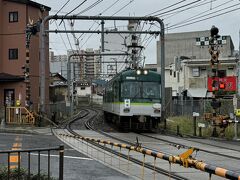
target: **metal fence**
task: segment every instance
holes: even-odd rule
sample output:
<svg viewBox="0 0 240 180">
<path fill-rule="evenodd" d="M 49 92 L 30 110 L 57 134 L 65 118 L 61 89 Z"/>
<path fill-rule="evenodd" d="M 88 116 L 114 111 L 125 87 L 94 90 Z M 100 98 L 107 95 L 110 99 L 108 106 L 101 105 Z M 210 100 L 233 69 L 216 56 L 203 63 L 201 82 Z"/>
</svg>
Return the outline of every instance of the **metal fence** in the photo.
<svg viewBox="0 0 240 180">
<path fill-rule="evenodd" d="M 179 99 L 174 99 L 167 105 L 169 106 L 167 114 L 167 116 L 192 116 L 193 111 L 194 112 L 198 112 L 200 115 L 201 116 L 205 113 L 211 113 L 213 110 L 211 106 L 212 99 L 198 99 L 200 100 L 190 99 L 185 100 Z M 221 106 L 219 109 L 219 113 L 222 114 L 227 114 L 232 113 L 234 112 L 233 103 L 232 99 L 221 99 Z"/>
<path fill-rule="evenodd" d="M 23 150 L 6 150 L 0 151 L 1 158 L 0 161 L 0 165 L 6 167 L 6 171 L 3 172 L 2 173 L 0 169 L 0 180 L 2 175 L 3 179 L 5 179 L 9 180 L 16 179 L 29 179 L 27 180 L 33 179 L 33 173 L 36 173 L 35 179 L 39 179 L 40 180 L 42 176 L 41 173 L 46 169 L 47 173 L 46 174 L 46 179 L 50 180 L 52 178 L 50 177 L 53 172 L 50 165 L 51 159 L 51 152 L 54 151 L 58 151 L 59 153 L 59 159 L 58 178 L 59 180 L 63 180 L 63 166 L 64 150 L 64 146 L 62 145 L 58 147 L 48 148 L 31 149 Z M 46 152 L 47 161 L 42 161 L 41 160 L 41 153 L 45 153 Z M 36 153 L 37 159 L 37 163 L 30 157 Z M 47 164 L 43 170 L 43 165 L 41 166 L 42 162 L 48 163 Z M 26 169 L 26 173 L 24 175 L 22 169 Z M 33 172 L 33 169 L 35 169 L 35 172 Z"/>
</svg>

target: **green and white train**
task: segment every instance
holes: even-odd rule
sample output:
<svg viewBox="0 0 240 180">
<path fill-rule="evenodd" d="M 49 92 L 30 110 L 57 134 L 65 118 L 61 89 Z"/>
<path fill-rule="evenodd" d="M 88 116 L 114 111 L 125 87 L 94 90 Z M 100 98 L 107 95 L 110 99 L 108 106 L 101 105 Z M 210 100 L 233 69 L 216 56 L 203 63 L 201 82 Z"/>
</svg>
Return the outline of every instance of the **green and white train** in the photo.
<svg viewBox="0 0 240 180">
<path fill-rule="evenodd" d="M 144 70 L 143 69 L 133 70 L 131 69 L 123 71 L 117 75 L 107 83 L 104 94 L 104 101 L 103 106 L 104 114 L 106 121 L 111 122 L 115 124 L 121 129 L 126 131 L 133 130 L 151 130 L 156 128 L 161 116 L 161 99 L 160 95 L 161 85 L 161 75 L 154 71 Z"/>
</svg>

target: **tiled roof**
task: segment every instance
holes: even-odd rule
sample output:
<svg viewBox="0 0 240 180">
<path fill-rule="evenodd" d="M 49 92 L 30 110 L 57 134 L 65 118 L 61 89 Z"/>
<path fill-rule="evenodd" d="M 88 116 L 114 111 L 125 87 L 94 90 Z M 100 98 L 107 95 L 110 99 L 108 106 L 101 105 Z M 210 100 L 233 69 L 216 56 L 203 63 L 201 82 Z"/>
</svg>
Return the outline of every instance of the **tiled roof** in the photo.
<svg viewBox="0 0 240 180">
<path fill-rule="evenodd" d="M 17 82 L 24 81 L 24 77 L 13 75 L 5 73 L 0 73 L 0 83 L 3 82 Z"/>
<path fill-rule="evenodd" d="M 39 9 L 43 7 L 48 11 L 52 10 L 51 9 L 50 7 L 43 5 L 33 1 L 29 0 L 4 0 L 6 1 L 18 3 L 25 4 L 29 5 L 33 7 L 39 8 Z"/>
</svg>

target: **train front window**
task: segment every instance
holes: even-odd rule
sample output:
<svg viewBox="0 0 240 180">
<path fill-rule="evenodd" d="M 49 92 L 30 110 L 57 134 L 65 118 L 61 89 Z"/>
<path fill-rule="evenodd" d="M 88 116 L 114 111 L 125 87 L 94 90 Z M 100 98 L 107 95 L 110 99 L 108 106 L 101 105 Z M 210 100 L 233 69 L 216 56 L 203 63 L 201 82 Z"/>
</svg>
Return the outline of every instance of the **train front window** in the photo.
<svg viewBox="0 0 240 180">
<path fill-rule="evenodd" d="M 160 88 L 159 83 L 153 82 L 143 82 L 143 87 L 142 85 L 143 91 L 143 98 L 155 99 L 159 99 L 160 97 Z"/>
<path fill-rule="evenodd" d="M 121 86 L 121 97 L 130 98 L 141 98 L 141 86 L 140 82 L 132 82 L 128 81 L 130 82 L 123 82 Z"/>
<path fill-rule="evenodd" d="M 130 82 L 123 82 L 121 85 L 121 97 L 123 98 L 138 99 L 148 99 L 151 101 L 160 99 L 160 87 L 159 83 L 155 82 L 132 82 L 128 81 Z"/>
</svg>

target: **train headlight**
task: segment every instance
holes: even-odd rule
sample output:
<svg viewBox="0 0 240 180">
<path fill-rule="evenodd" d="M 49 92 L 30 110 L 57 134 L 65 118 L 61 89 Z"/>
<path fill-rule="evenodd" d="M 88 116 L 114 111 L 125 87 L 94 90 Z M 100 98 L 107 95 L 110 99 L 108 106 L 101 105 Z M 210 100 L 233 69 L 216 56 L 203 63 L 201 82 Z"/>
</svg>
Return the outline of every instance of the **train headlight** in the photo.
<svg viewBox="0 0 240 180">
<path fill-rule="evenodd" d="M 144 70 L 143 73 L 145 75 L 149 74 L 148 73 L 148 70 Z"/>
<path fill-rule="evenodd" d="M 141 74 L 141 70 L 137 70 L 136 72 L 138 76 L 139 75 Z"/>
<path fill-rule="evenodd" d="M 152 105 L 153 109 L 157 109 L 160 110 L 161 108 L 161 104 L 159 103 L 155 103 L 154 105 L 153 103 L 153 107 Z"/>
</svg>

